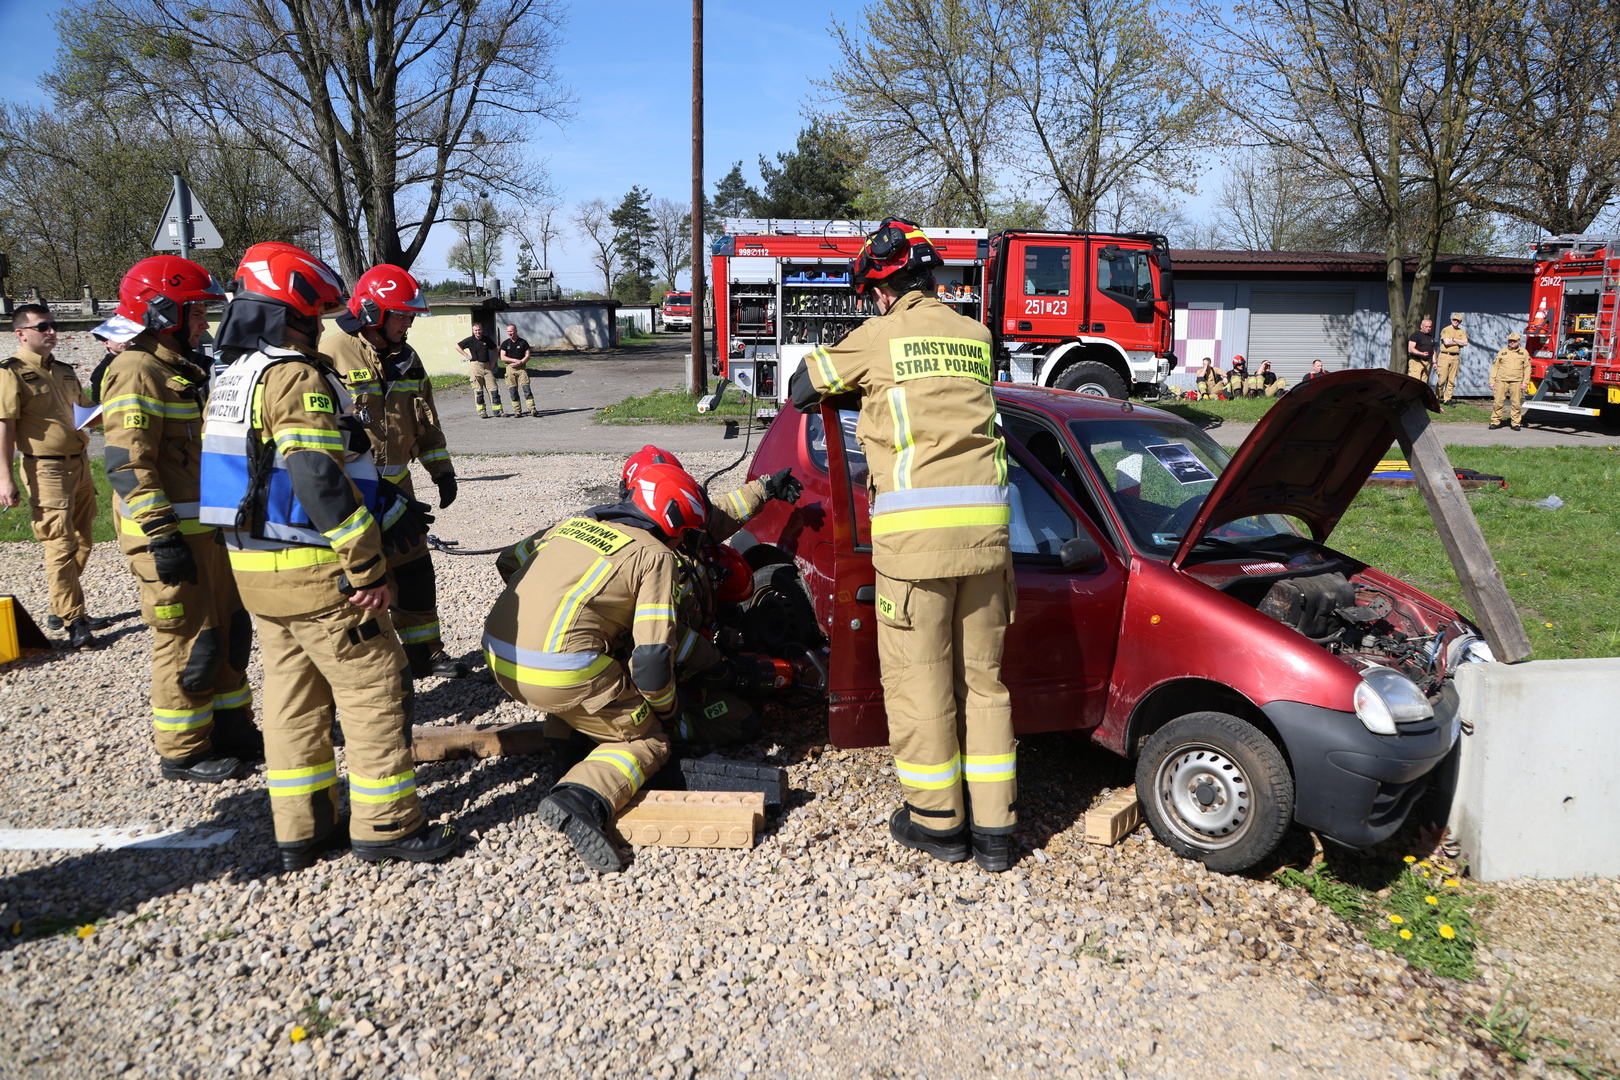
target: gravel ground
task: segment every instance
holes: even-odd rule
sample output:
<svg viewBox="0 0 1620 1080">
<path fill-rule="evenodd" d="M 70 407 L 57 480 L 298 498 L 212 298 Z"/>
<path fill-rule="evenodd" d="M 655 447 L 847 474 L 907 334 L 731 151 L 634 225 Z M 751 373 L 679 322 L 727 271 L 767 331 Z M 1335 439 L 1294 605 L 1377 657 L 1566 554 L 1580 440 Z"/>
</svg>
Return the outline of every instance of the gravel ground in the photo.
<svg viewBox="0 0 1620 1080">
<path fill-rule="evenodd" d="M 901 799 L 884 751 L 827 748 L 824 714 L 768 709 L 766 742 L 738 754 L 788 766 L 793 792 L 784 814 L 749 852 L 641 848 L 625 874 L 595 876 L 531 812 L 554 778 L 550 757 L 429 763 L 418 770 L 427 814 L 458 818 L 466 849 L 443 866 L 370 866 L 343 855 L 297 875 L 276 876 L 262 775 L 208 789 L 159 782 L 144 715 L 147 638 L 122 561 L 113 544 L 96 548 L 87 583 L 94 613 L 124 613 L 100 650 L 19 662 L 0 673 L 0 827 L 235 828 L 234 840 L 214 850 L 0 853 L 0 903 L 77 924 L 105 915 L 98 931 L 0 943 L 0 1001 L 14 1020 L 0 1032 L 0 1074 L 36 1077 L 381 1077 L 435 1080 L 554 1075 L 601 1077 L 1232 1076 L 1479 1077 L 1504 1072 L 1503 1060 L 1463 1033 L 1461 1017 L 1486 1010 L 1505 978 L 1499 963 L 1474 986 L 1434 979 L 1366 946 L 1324 907 L 1269 882 L 1211 875 L 1139 834 L 1113 850 L 1084 845 L 1082 813 L 1130 777 L 1125 763 L 1061 735 L 1026 739 L 1020 756 L 1025 824 L 1015 870 L 997 877 L 900 850 L 886 839 L 886 814 Z M 462 496 L 434 531 L 476 547 L 508 541 L 595 500 L 616 475 L 618 459 L 592 455 L 462 458 Z M 444 624 L 451 653 L 474 655 L 483 616 L 500 585 L 490 557 L 440 560 Z M 473 679 L 422 684 L 420 722 L 531 719 L 481 672 Z M 45 590 L 34 545 L 0 546 L 0 586 L 40 613 Z M 688 462 L 700 475 L 729 459 L 712 453 Z"/>
</svg>

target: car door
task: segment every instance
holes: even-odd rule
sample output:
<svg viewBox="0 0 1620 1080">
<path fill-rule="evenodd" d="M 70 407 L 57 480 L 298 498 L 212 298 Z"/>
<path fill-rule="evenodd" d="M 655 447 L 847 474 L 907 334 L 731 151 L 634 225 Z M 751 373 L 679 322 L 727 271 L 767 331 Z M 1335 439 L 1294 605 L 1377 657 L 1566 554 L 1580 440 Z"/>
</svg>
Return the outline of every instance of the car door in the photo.
<svg viewBox="0 0 1620 1080">
<path fill-rule="evenodd" d="M 1082 315 L 1083 294 L 1079 286 L 1085 280 L 1078 261 L 1085 248 L 1061 236 L 1041 236 L 1011 242 L 1007 270 L 1006 332 L 1047 336 L 1058 339 L 1073 338 Z"/>
</svg>

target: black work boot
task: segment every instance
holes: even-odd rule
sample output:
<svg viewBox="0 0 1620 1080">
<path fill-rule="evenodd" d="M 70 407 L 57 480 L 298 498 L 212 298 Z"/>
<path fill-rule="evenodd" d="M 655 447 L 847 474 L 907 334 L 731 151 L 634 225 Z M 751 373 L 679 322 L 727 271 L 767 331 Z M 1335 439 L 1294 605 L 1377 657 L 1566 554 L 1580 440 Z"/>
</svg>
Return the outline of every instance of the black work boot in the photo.
<svg viewBox="0 0 1620 1080">
<path fill-rule="evenodd" d="M 953 863 L 965 861 L 969 856 L 965 830 L 959 829 L 954 833 L 937 835 L 925 832 L 912 821 L 907 807 L 901 806 L 891 817 L 889 828 L 891 838 L 905 847 L 924 852 L 942 861 Z"/>
<path fill-rule="evenodd" d="M 418 679 L 434 676 L 453 678 L 464 678 L 471 672 L 467 664 L 449 656 L 441 646 L 430 650 L 429 645 L 413 644 L 404 646 L 412 677 Z"/>
<path fill-rule="evenodd" d="M 187 781 L 203 783 L 218 783 L 237 778 L 243 770 L 242 762 L 236 758 L 219 754 L 217 750 L 210 750 L 181 759 L 160 758 L 162 778 L 166 780 Z"/>
<path fill-rule="evenodd" d="M 77 649 L 94 647 L 97 643 L 91 627 L 91 623 L 88 617 L 82 616 L 68 624 L 69 642 L 72 648 Z"/>
<path fill-rule="evenodd" d="M 577 784 L 559 784 L 538 806 L 537 813 L 546 825 L 563 833 L 589 868 L 604 873 L 622 871 L 624 864 L 607 824 L 611 812 L 604 799 L 594 791 Z"/>
<path fill-rule="evenodd" d="M 973 829 L 971 836 L 973 860 L 980 869 L 995 873 L 1004 872 L 1010 868 L 1010 836 L 1006 834 L 988 834 Z"/>
<path fill-rule="evenodd" d="M 355 855 L 367 862 L 379 862 L 392 858 L 413 862 L 435 862 L 450 855 L 456 847 L 459 832 L 453 824 L 447 823 L 437 826 L 426 823 L 408 836 L 396 840 L 376 841 L 363 841 L 351 840 L 350 845 Z"/>
<path fill-rule="evenodd" d="M 345 849 L 350 846 L 349 827 L 349 816 L 345 813 L 326 836 L 297 844 L 279 844 L 283 872 L 291 873 L 303 870 L 315 864 L 321 855 Z"/>
<path fill-rule="evenodd" d="M 215 753 L 235 757 L 246 763 L 261 763 L 266 759 L 263 734 L 250 718 L 250 711 L 246 708 L 216 710 L 210 739 Z"/>
<path fill-rule="evenodd" d="M 101 631 L 112 625 L 113 619 L 104 617 L 89 617 L 89 626 L 92 631 Z M 54 631 L 59 631 L 63 629 L 65 624 L 61 617 L 52 614 L 48 614 L 45 621 L 47 629 Z"/>
</svg>

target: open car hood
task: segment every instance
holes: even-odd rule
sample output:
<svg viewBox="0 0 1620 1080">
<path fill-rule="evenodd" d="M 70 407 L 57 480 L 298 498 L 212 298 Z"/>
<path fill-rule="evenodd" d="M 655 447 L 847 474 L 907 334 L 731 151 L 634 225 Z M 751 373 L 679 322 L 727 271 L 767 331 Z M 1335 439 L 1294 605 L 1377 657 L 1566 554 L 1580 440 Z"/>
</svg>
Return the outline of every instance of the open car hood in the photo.
<svg viewBox="0 0 1620 1080">
<path fill-rule="evenodd" d="M 1385 369 L 1353 369 L 1322 376 L 1290 390 L 1266 414 L 1235 453 L 1186 531 L 1171 564 L 1180 566 L 1198 541 L 1217 527 L 1245 517 L 1269 513 L 1288 515 L 1307 523 L 1315 540 L 1324 542 L 1396 438 L 1396 417 L 1414 400 L 1438 414 L 1439 402 L 1426 383 Z"/>
</svg>

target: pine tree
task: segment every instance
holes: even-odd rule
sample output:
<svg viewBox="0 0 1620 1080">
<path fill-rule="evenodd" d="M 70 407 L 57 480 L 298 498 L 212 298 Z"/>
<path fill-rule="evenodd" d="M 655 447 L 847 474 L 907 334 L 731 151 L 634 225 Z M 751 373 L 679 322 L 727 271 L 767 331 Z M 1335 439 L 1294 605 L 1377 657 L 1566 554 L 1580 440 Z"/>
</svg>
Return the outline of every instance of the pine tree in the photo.
<svg viewBox="0 0 1620 1080">
<path fill-rule="evenodd" d="M 858 153 L 844 129 L 834 126 L 823 127 L 819 121 L 813 121 L 799 133 L 794 151 L 776 154 L 776 164 L 772 165 L 762 155 L 759 162 L 764 192 L 751 200 L 750 211 L 760 217 L 806 219 L 853 218 L 859 193 L 854 177 Z"/>
<path fill-rule="evenodd" d="M 618 234 L 614 244 L 624 269 L 614 284 L 614 293 L 620 300 L 646 300 L 655 264 L 656 222 L 650 210 L 651 195 L 635 185 L 609 217 Z"/>
</svg>

